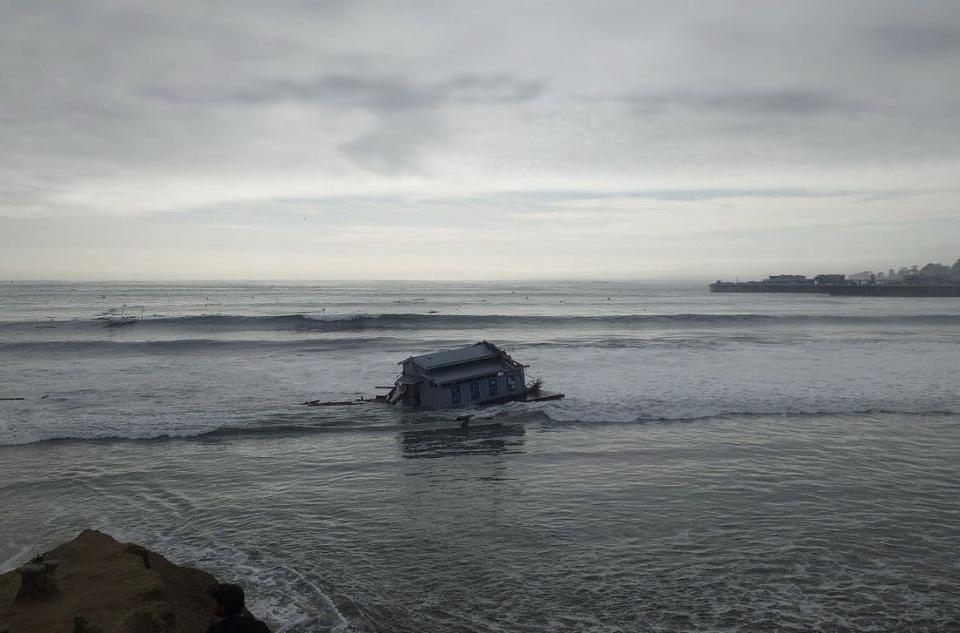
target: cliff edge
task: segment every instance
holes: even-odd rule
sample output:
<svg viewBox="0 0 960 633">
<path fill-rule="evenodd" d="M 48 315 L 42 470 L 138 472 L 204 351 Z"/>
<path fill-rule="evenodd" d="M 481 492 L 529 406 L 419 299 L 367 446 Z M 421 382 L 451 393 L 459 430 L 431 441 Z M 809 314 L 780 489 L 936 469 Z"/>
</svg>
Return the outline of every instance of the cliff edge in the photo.
<svg viewBox="0 0 960 633">
<path fill-rule="evenodd" d="M 73 540 L 59 546 L 17 570 L 0 575 L 0 633 L 204 633 L 214 620 L 214 601 L 208 595 L 209 588 L 218 582 L 213 576 L 200 570 L 175 565 L 160 555 L 138 545 L 121 543 L 105 533 L 86 529 Z"/>
</svg>

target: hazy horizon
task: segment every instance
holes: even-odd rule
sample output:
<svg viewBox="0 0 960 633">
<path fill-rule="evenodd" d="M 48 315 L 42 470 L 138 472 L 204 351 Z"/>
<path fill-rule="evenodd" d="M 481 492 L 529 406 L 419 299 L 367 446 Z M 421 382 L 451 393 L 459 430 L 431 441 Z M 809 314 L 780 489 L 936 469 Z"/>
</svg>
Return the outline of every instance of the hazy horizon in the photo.
<svg viewBox="0 0 960 633">
<path fill-rule="evenodd" d="M 638 284 L 667 285 L 671 284 L 686 285 L 707 284 L 722 278 L 699 275 L 666 277 L 620 277 L 611 275 L 607 277 L 512 277 L 490 278 L 471 277 L 451 278 L 414 278 L 358 277 L 351 278 L 321 277 L 223 277 L 215 278 L 187 277 L 71 278 L 67 277 L 53 278 L 17 278 L 0 280 L 0 284 L 131 284 L 138 283 L 173 284 L 177 283 L 196 284 L 234 284 L 238 283 L 281 284 L 374 283 L 424 283 L 447 284 L 461 283 L 494 284 L 529 283 L 559 283 Z M 723 281 L 738 281 L 760 280 L 772 275 L 799 274 L 810 277 L 823 273 L 836 273 L 837 271 L 775 270 L 749 275 L 734 275 L 723 277 Z M 865 271 L 838 271 L 848 275 Z M 887 272 L 885 268 L 873 272 Z"/>
<path fill-rule="evenodd" d="M 854 272 L 939 262 L 951 265 L 959 255 L 960 93 L 953 78 L 960 61 L 960 4 L 949 2 L 753 2 L 683 5 L 655 2 L 410 3 L 340 2 L 230 3 L 229 9 L 181 3 L 26 4 L 0 1 L 0 279 L 73 281 L 121 279 L 703 280 L 756 278 L 785 273 Z"/>
</svg>

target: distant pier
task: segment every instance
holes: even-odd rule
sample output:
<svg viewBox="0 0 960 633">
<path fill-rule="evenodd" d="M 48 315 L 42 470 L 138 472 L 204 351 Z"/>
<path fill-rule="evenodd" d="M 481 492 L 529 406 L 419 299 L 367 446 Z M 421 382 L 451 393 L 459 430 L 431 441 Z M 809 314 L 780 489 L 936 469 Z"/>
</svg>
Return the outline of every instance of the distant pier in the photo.
<svg viewBox="0 0 960 633">
<path fill-rule="evenodd" d="M 917 280 L 910 279 L 903 281 L 848 279 L 842 274 L 825 274 L 810 278 L 800 275 L 775 275 L 761 281 L 716 281 L 709 286 L 711 292 L 720 293 L 817 293 L 838 296 L 893 297 L 960 297 L 960 282 Z"/>
</svg>

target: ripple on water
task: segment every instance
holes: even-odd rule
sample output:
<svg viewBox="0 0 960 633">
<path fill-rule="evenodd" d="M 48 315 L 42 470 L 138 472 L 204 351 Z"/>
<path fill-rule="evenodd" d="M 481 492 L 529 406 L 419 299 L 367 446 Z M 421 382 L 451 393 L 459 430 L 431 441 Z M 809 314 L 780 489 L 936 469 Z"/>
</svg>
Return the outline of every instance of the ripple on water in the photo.
<svg viewBox="0 0 960 633">
<path fill-rule="evenodd" d="M 5 505 L 16 508 L 0 558 L 16 557 L 30 539 L 53 542 L 84 526 L 99 527 L 249 585 L 253 606 L 281 630 L 303 632 L 338 626 L 340 612 L 358 631 L 834 631 L 947 630 L 960 620 L 956 591 L 960 578 L 954 547 L 960 536 L 960 501 L 954 476 L 960 444 L 957 416 L 867 416 L 742 417 L 669 424 L 564 425 L 540 432 L 551 423 L 536 419 L 481 429 L 421 432 L 396 430 L 244 436 L 152 442 L 67 443 L 3 448 L 0 494 Z"/>
</svg>

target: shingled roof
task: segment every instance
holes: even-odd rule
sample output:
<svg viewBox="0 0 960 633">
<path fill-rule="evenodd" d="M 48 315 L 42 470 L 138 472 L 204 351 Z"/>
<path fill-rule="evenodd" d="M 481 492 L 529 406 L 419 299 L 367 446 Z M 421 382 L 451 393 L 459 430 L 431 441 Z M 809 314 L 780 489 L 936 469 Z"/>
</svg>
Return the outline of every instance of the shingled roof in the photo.
<svg viewBox="0 0 960 633">
<path fill-rule="evenodd" d="M 425 369 L 431 370 L 443 367 L 486 359 L 499 358 L 502 354 L 501 350 L 494 345 L 485 341 L 482 341 L 467 347 L 410 357 L 399 364 L 411 361 Z"/>
</svg>

